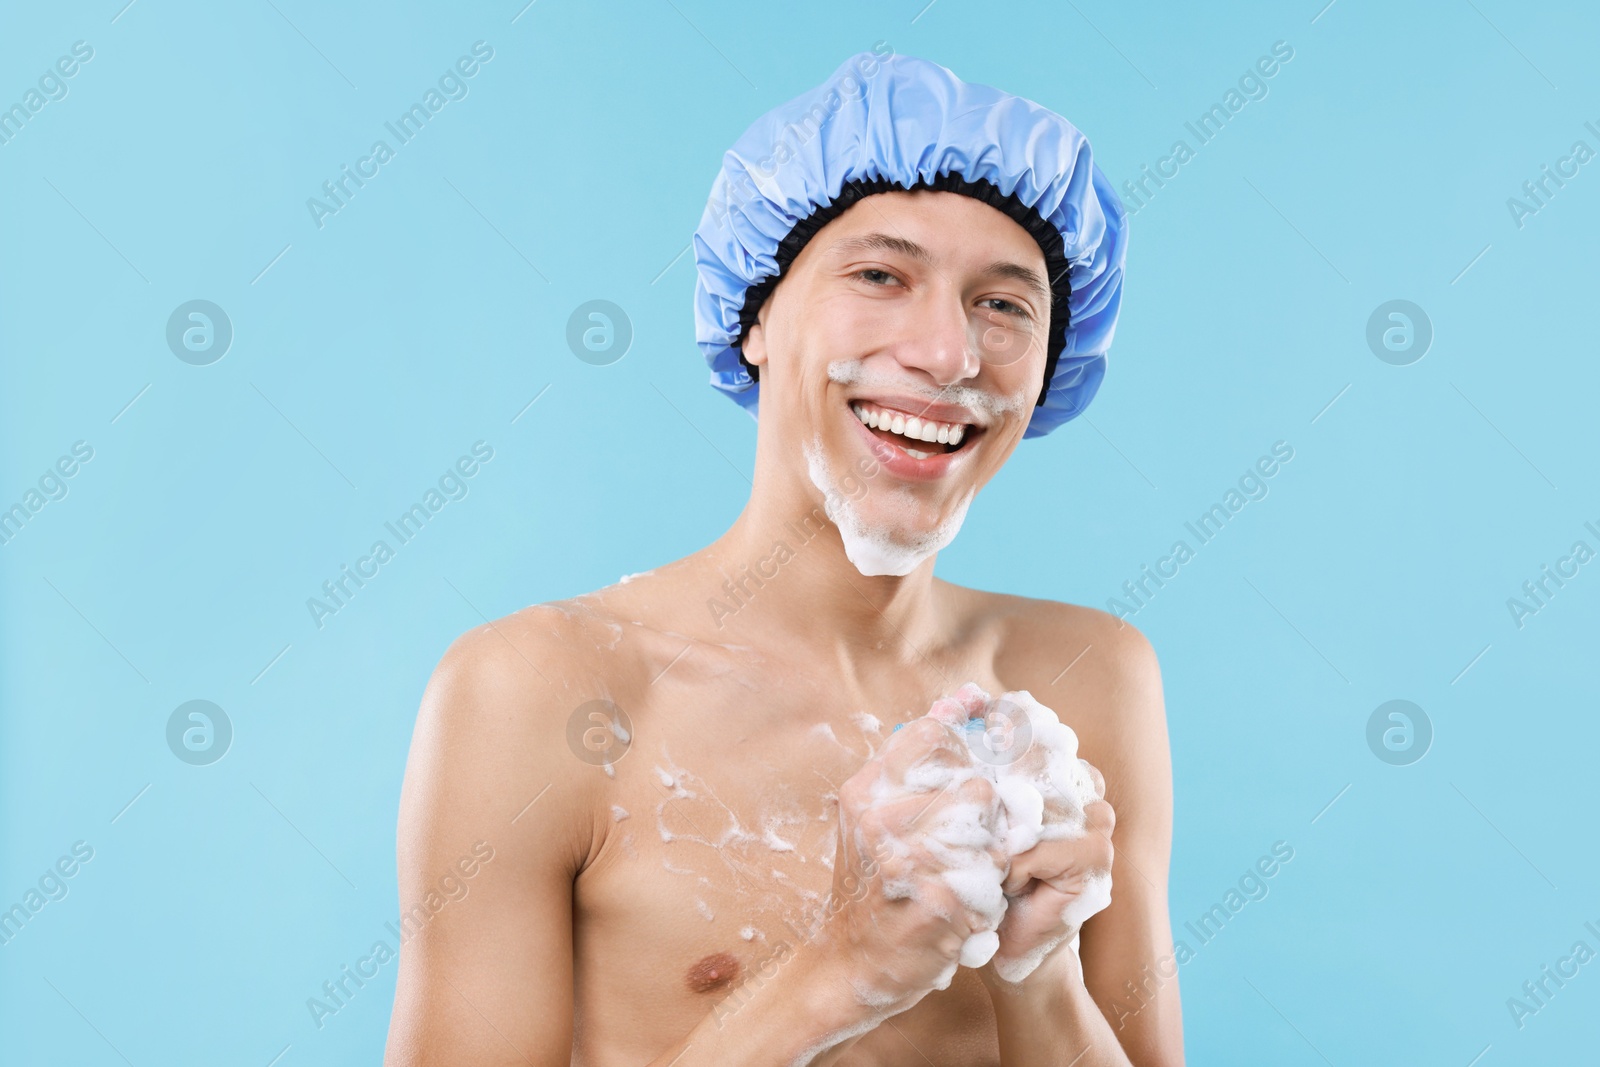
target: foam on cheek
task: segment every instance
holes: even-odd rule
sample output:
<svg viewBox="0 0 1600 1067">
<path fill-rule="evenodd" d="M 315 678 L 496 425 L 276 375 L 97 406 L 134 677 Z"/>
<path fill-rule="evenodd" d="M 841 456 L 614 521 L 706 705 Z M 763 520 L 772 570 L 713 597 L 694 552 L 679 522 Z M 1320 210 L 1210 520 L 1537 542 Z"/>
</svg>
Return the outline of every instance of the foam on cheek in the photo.
<svg viewBox="0 0 1600 1067">
<path fill-rule="evenodd" d="M 1024 394 L 1007 397 L 1001 397 L 971 386 L 953 385 L 937 389 L 929 388 L 921 393 L 923 399 L 956 404 L 986 413 L 994 419 L 1024 414 L 1032 405 L 1032 399 Z M 869 388 L 882 387 L 890 391 L 904 392 L 909 386 L 897 376 L 880 373 L 869 373 L 860 360 L 842 360 L 828 364 L 827 371 L 831 381 L 844 385 L 867 384 Z"/>
<path fill-rule="evenodd" d="M 829 378 L 836 383 L 845 385 L 854 384 L 861 379 L 863 368 L 860 360 L 842 360 L 829 363 L 827 369 Z"/>
</svg>

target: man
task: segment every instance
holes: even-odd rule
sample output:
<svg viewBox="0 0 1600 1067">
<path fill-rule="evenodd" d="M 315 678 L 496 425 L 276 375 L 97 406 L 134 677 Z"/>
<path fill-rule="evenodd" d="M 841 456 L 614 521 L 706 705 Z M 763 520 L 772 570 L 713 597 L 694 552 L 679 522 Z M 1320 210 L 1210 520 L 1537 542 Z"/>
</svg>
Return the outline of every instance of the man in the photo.
<svg viewBox="0 0 1600 1067">
<path fill-rule="evenodd" d="M 1025 437 L 1044 434 L 1081 410 L 1099 386 L 1120 300 L 1125 217 L 1080 133 L 1055 114 L 917 59 L 863 53 L 822 86 L 760 119 L 728 155 L 696 238 L 698 332 L 716 384 L 759 418 L 752 496 L 735 524 L 705 550 L 589 595 L 525 609 L 461 636 L 444 656 L 422 701 L 401 803 L 400 897 L 407 908 L 470 850 L 491 851 L 462 902 L 421 909 L 403 953 L 387 1058 L 392 1067 L 475 1064 L 696 1065 L 1177 1065 L 1184 1059 L 1166 894 L 1171 822 L 1171 776 L 1159 670 L 1149 643 L 1132 627 L 1094 609 L 960 588 L 933 577 L 936 552 L 954 537 L 969 504 Z M 1084 799 L 1077 832 L 1009 856 L 991 847 L 997 800 L 959 729 L 967 713 L 987 714 L 969 682 L 992 694 L 1025 689 L 1074 729 L 1105 799 Z M 1005 909 L 990 962 L 958 968 L 968 937 L 996 929 L 954 886 L 986 862 L 1004 868 Z M 966 804 L 985 829 L 968 848 L 929 839 Z M 1093 899 L 1109 868 L 1113 900 Z M 941 773 L 960 787 L 928 787 Z"/>
</svg>

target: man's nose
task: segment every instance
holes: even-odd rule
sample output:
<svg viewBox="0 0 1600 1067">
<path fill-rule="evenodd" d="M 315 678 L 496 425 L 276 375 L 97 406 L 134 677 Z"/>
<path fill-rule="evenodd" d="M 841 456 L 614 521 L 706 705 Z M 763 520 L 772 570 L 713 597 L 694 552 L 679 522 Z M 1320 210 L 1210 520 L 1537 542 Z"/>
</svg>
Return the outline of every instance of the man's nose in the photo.
<svg viewBox="0 0 1600 1067">
<path fill-rule="evenodd" d="M 897 358 L 902 365 L 923 370 L 941 387 L 976 377 L 982 367 L 979 352 L 971 334 L 972 324 L 961 299 L 951 295 L 932 296 L 915 310 L 910 332 L 896 348 Z"/>
</svg>

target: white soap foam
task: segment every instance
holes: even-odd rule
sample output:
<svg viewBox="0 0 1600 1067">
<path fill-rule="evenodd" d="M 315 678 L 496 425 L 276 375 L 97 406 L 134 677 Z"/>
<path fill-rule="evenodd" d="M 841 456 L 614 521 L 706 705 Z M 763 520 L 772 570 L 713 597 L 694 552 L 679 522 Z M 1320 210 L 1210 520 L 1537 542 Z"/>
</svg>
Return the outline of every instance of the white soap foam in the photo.
<svg viewBox="0 0 1600 1067">
<path fill-rule="evenodd" d="M 995 931 L 987 931 L 973 934 L 964 942 L 959 960 L 960 965 L 975 968 L 981 967 L 993 958 L 999 947 L 999 934 Z"/>
<path fill-rule="evenodd" d="M 880 1024 L 882 1018 L 869 1018 L 846 1027 L 831 1032 L 803 1051 L 790 1063 L 790 1067 L 809 1067 L 824 1053 L 851 1038 L 855 1037 L 872 1029 Z"/>
<path fill-rule="evenodd" d="M 612 805 L 611 810 L 614 822 L 620 822 L 630 817 L 630 813 L 624 808 L 619 805 Z"/>
<path fill-rule="evenodd" d="M 1014 856 L 1035 846 L 1039 841 L 1081 837 L 1086 833 L 1084 808 L 1092 801 L 1102 799 L 1085 761 L 1078 757 L 1077 734 L 1026 690 L 1009 692 L 994 700 L 973 685 L 971 691 L 985 700 L 984 729 L 967 731 L 967 738 L 982 772 L 994 785 L 1002 806 L 1003 839 L 1008 855 Z M 1087 877 L 1083 891 L 1063 909 L 1062 921 L 1075 927 L 1110 904 L 1110 872 L 1097 872 Z M 1062 939 L 1055 939 L 1018 959 L 996 959 L 996 971 L 1004 981 L 1018 982 L 1034 971 Z M 1008 907 L 1027 907 L 1027 897 L 1009 898 Z"/>
<path fill-rule="evenodd" d="M 831 725 L 825 722 L 820 722 L 811 727 L 810 732 L 815 734 L 840 747 L 845 747 L 838 740 L 832 729 Z"/>
<path fill-rule="evenodd" d="M 629 743 L 631 739 L 631 733 L 621 721 L 618 716 L 613 716 L 609 721 L 608 725 L 615 738 L 620 742 L 625 745 Z"/>
<path fill-rule="evenodd" d="M 950 962 L 943 972 L 935 980 L 933 988 L 940 990 L 948 989 L 955 974 L 962 961 L 958 959 Z M 967 950 L 964 944 L 962 955 L 967 955 Z M 980 937 L 984 935 L 973 935 Z"/>
<path fill-rule="evenodd" d="M 759 932 L 752 926 L 744 926 L 739 930 L 739 935 L 743 940 L 752 941 L 757 937 Z"/>
<path fill-rule="evenodd" d="M 863 576 L 904 576 L 953 541 L 963 523 L 977 488 L 971 486 L 952 512 L 931 529 L 908 531 L 889 524 L 874 527 L 863 517 L 858 501 L 840 491 L 836 480 L 827 466 L 818 437 L 803 446 L 810 480 L 824 496 L 824 511 L 838 529 L 849 560 Z M 880 486 L 871 492 L 896 498 L 885 502 L 883 509 L 891 514 L 907 514 L 919 505 L 909 486 Z"/>
<path fill-rule="evenodd" d="M 998 948 L 998 937 L 994 932 L 1005 915 L 1006 900 L 1001 886 L 1006 872 L 995 864 L 988 850 L 998 845 L 994 811 L 972 802 L 952 802 L 942 805 L 922 829 L 922 845 L 942 864 L 941 879 L 963 906 L 979 916 L 980 931 L 967 939 L 961 955 L 935 983 L 935 988 L 947 989 L 958 965 L 983 966 Z M 891 784 L 881 774 L 868 791 L 874 803 L 898 800 L 907 795 L 947 792 L 984 773 L 973 759 L 963 763 L 933 760 L 913 766 L 904 773 L 901 785 Z M 909 870 L 903 878 L 884 877 L 882 891 L 889 900 L 917 897 L 917 880 Z M 888 834 L 883 841 L 901 859 L 911 852 L 905 841 Z M 864 854 L 866 845 L 857 826 L 857 846 Z"/>
<path fill-rule="evenodd" d="M 1039 966 L 1061 939 L 1039 946 L 1022 958 L 996 959 L 999 943 L 997 930 L 1009 907 L 1029 907 L 1029 897 L 1007 898 L 1001 888 L 1007 871 L 996 865 L 987 850 L 999 844 L 1011 858 L 1035 846 L 1039 841 L 1081 837 L 1086 832 L 1084 807 L 1100 797 L 1086 763 L 1077 756 L 1078 742 L 1075 732 L 1026 691 L 1012 691 L 995 700 L 971 682 L 953 696 L 965 706 L 983 708 L 982 727 L 964 731 L 973 760 L 962 767 L 930 762 L 915 766 L 904 775 L 905 788 L 916 792 L 953 790 L 972 777 L 982 776 L 992 783 L 1000 810 L 992 828 L 978 804 L 957 802 L 944 805 L 924 830 L 923 845 L 945 865 L 941 878 L 961 903 L 981 917 L 980 929 L 964 942 L 960 963 L 979 967 L 993 958 L 1001 979 L 1018 983 Z M 1096 872 L 1086 880 L 1084 890 L 1063 909 L 1062 921 L 1073 927 L 1110 905 L 1110 872 Z M 874 802 L 893 799 L 903 792 L 880 777 L 869 790 Z M 914 895 L 914 884 L 909 878 L 883 885 L 889 900 Z"/>
<path fill-rule="evenodd" d="M 1070 925 L 1078 926 L 1088 918 L 1109 906 L 1111 902 L 1111 877 L 1109 871 L 1097 871 L 1086 877 L 1083 890 L 1063 908 L 1062 920 Z"/>
<path fill-rule="evenodd" d="M 642 572 L 638 572 L 624 575 L 620 577 L 618 584 L 626 584 L 639 578 L 653 575 L 653 569 Z"/>
<path fill-rule="evenodd" d="M 708 921 L 714 920 L 714 914 L 706 902 L 702 899 L 696 898 L 695 902 L 696 908 L 700 915 Z"/>
</svg>

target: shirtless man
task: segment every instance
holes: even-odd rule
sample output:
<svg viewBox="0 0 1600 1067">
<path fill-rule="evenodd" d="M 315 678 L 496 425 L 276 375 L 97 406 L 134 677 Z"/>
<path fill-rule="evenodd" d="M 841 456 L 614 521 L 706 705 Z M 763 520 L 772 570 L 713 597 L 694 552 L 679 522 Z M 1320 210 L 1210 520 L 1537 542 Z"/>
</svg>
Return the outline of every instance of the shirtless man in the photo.
<svg viewBox="0 0 1600 1067">
<path fill-rule="evenodd" d="M 388 1050 L 388 1067 L 802 1065 L 1017 1067 L 1182 1064 L 1181 1023 L 1166 896 L 1172 813 L 1170 765 L 1159 668 L 1148 641 L 1133 627 L 1094 609 L 958 587 L 933 577 L 936 553 L 955 533 L 974 493 L 991 479 L 1046 410 L 1051 314 L 1063 315 L 1045 247 L 1015 211 L 966 192 L 926 187 L 867 193 L 834 210 L 787 263 L 737 340 L 761 396 L 752 495 L 735 524 L 704 550 L 597 592 L 523 610 L 462 635 L 442 658 L 422 700 L 402 797 L 398 853 L 402 904 L 420 900 L 467 853 L 492 851 L 462 900 L 440 910 L 404 945 Z M 1086 804 L 1082 835 L 1045 841 L 1009 860 L 999 954 L 984 967 L 954 967 L 966 938 L 984 924 L 939 878 L 945 861 L 918 836 L 947 804 L 994 802 L 987 782 L 884 801 L 871 786 L 967 759 L 958 731 L 924 714 L 969 681 L 993 694 L 1026 689 L 1077 732 L 1081 756 L 1101 771 L 1104 800 Z M 889 80 L 954 78 L 941 67 L 894 56 L 875 64 L 873 84 L 826 121 L 869 123 Z M 963 429 L 960 441 L 913 442 L 891 428 L 869 428 L 878 413 Z M 1061 917 L 1109 867 L 1112 902 L 1077 928 Z M 1018 981 L 1001 977 L 998 961 L 1043 955 Z M 703 274 L 715 251 L 696 245 Z"/>
</svg>

